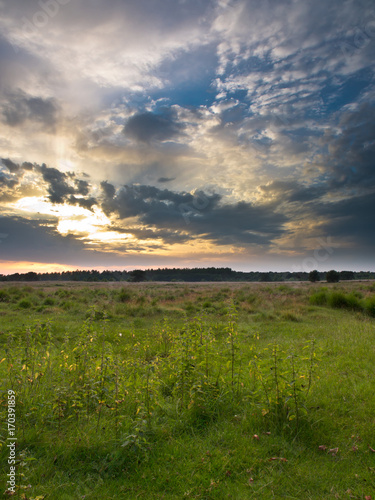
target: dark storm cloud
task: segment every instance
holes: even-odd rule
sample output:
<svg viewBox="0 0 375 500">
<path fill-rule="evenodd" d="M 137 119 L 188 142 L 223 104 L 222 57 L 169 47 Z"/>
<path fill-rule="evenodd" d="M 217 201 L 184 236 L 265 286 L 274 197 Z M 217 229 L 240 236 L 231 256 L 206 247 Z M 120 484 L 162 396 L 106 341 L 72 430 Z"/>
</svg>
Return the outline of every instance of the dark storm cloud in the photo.
<svg viewBox="0 0 375 500">
<path fill-rule="evenodd" d="M 153 239 L 151 240 L 160 239 L 165 243 L 184 243 L 192 239 L 189 234 L 178 231 L 165 229 L 150 228 L 126 227 L 115 225 L 108 226 L 108 230 L 113 231 L 120 233 L 124 233 L 133 235 L 136 239 L 143 240 Z"/>
<path fill-rule="evenodd" d="M 121 218 L 125 219 L 127 218 L 154 213 L 163 212 L 165 217 L 181 217 L 182 207 L 187 206 L 186 210 L 193 209 L 196 197 L 188 192 L 177 193 L 166 189 L 161 190 L 153 186 L 145 185 L 134 185 L 128 186 L 126 185 L 119 189 L 115 197 L 112 193 L 110 189 L 110 196 L 106 196 L 103 204 L 103 208 L 108 214 L 112 212 L 117 212 Z M 206 198 L 207 202 L 206 205 L 207 209 L 221 199 L 219 195 L 212 195 Z M 106 188 L 108 191 L 108 184 Z"/>
<path fill-rule="evenodd" d="M 326 160 L 327 167 L 327 173 L 331 175 L 330 188 L 335 189 L 342 187 L 366 189 L 375 187 L 375 104 L 363 103 L 357 111 L 342 114 L 339 124 L 340 130 L 336 135 L 328 133 L 324 140 L 329 149 L 329 153 Z"/>
<path fill-rule="evenodd" d="M 37 167 L 48 186 L 47 190 L 49 194 L 49 200 L 53 203 L 62 203 L 66 202 L 72 205 L 78 205 L 84 208 L 90 209 L 98 202 L 92 197 L 87 197 L 90 192 L 90 185 L 87 181 L 75 178 L 75 174 L 70 172 L 66 173 L 62 172 L 55 168 L 48 167 L 44 164 Z M 74 195 L 78 195 L 83 197 L 78 198 Z"/>
<path fill-rule="evenodd" d="M 328 188 L 323 182 L 318 185 L 313 185 L 305 186 L 294 180 L 285 181 L 281 181 L 273 181 L 266 185 L 259 186 L 259 189 L 266 195 L 276 197 L 278 203 L 289 202 L 297 202 L 300 206 L 308 202 L 319 200 L 322 197 L 327 193 Z"/>
<path fill-rule="evenodd" d="M 158 141 L 167 141 L 181 134 L 184 128 L 184 125 L 178 122 L 177 114 L 176 111 L 170 108 L 164 108 L 157 113 L 148 112 L 137 114 L 129 118 L 124 128 L 124 134 L 140 142 L 148 143 L 155 140 Z"/>
<path fill-rule="evenodd" d="M 6 158 L 2 158 L 1 161 L 2 162 L 4 166 L 6 166 L 11 173 L 17 172 L 19 169 L 20 168 L 18 164 L 15 163 L 11 160 Z"/>
<path fill-rule="evenodd" d="M 323 228 L 326 234 L 336 238 L 341 242 L 350 242 L 356 248 L 368 248 L 373 250 L 375 245 L 375 222 L 374 218 L 375 208 L 375 193 L 354 197 L 336 202 L 321 204 L 315 207 L 315 215 L 324 221 Z"/>
<path fill-rule="evenodd" d="M 31 171 L 33 168 L 33 164 L 29 162 L 23 162 L 21 166 L 24 170 L 26 170 Z"/>
<path fill-rule="evenodd" d="M 96 199 L 92 197 L 86 198 L 76 198 L 73 194 L 66 199 L 67 203 L 71 205 L 78 205 L 88 210 L 92 210 L 93 206 L 97 204 L 97 200 Z"/>
<path fill-rule="evenodd" d="M 49 184 L 48 190 L 49 198 L 52 203 L 63 203 L 66 197 L 75 193 L 75 188 L 67 183 L 68 176 L 55 168 L 51 168 L 43 164 L 40 168 L 40 170 L 44 180 Z"/>
<path fill-rule="evenodd" d="M 113 198 L 116 192 L 116 190 L 114 186 L 106 181 L 104 181 L 100 183 L 101 187 L 104 192 L 106 198 L 111 199 Z"/>
<path fill-rule="evenodd" d="M 172 177 L 171 178 L 167 177 L 161 177 L 159 178 L 158 178 L 157 182 L 161 183 L 165 183 L 170 182 L 176 179 Z"/>
<path fill-rule="evenodd" d="M 21 166 L 8 158 L 2 158 L 1 161 L 2 166 L 6 168 L 9 172 L 0 170 L 0 200 L 4 202 L 13 201 L 17 199 L 16 188 L 19 184 L 24 174 L 25 170 L 32 170 L 33 166 L 32 164 L 22 164 Z"/>
<path fill-rule="evenodd" d="M 284 215 L 273 212 L 273 206 L 255 206 L 250 203 L 243 202 L 232 204 L 220 204 L 221 196 L 217 194 L 207 194 L 202 191 L 198 191 L 193 195 L 185 192 L 177 193 L 166 189 L 162 190 L 152 186 L 139 185 L 141 186 L 125 186 L 120 189 L 115 196 L 105 198 L 102 207 L 107 214 L 116 213 L 122 219 L 137 217 L 142 224 L 156 228 L 156 231 L 164 230 L 173 231 L 172 238 L 170 233 L 166 233 L 163 238 L 170 243 L 174 242 L 179 232 L 185 240 L 187 232 L 191 238 L 200 237 L 223 245 L 238 244 L 254 244 L 269 245 L 272 239 L 284 233 L 283 224 L 288 220 Z"/>
<path fill-rule="evenodd" d="M 353 199 L 359 200 L 358 196 L 366 196 L 369 190 L 375 191 L 375 104 L 367 103 L 359 106 L 356 111 L 345 111 L 340 113 L 337 125 L 319 141 L 325 146 L 325 152 L 320 156 L 319 163 L 325 167 L 316 175 L 313 181 L 306 184 L 298 180 L 276 180 L 259 187 L 266 195 L 275 195 L 279 202 L 298 202 L 301 207 L 311 201 L 312 205 L 320 203 L 325 207 L 324 197 L 333 194 L 342 196 L 346 198 L 353 197 Z"/>
<path fill-rule="evenodd" d="M 20 165 L 7 158 L 1 158 L 2 165 L 8 169 L 9 173 L 0 171 L 0 196 L 2 201 L 9 201 L 21 197 L 20 193 L 11 192 L 8 190 L 18 186 L 25 172 L 33 171 L 40 174 L 48 186 L 47 190 L 49 200 L 53 203 L 62 203 L 66 202 L 72 205 L 78 205 L 84 208 L 91 209 L 97 202 L 94 198 L 89 196 L 90 192 L 90 184 L 85 180 L 77 179 L 75 173 L 64 173 L 55 168 L 50 168 L 45 165 L 32 164 L 31 162 L 24 162 Z M 78 199 L 75 195 L 79 196 Z"/>
<path fill-rule="evenodd" d="M 1 158 L 1 163 L 12 173 L 19 173 L 25 171 L 29 171 L 33 170 L 34 166 L 35 165 L 29 162 L 24 162 L 20 165 L 8 158 Z"/>
<path fill-rule="evenodd" d="M 14 178 L 9 178 L 1 172 L 0 173 L 0 188 L 3 187 L 9 188 L 11 189 L 15 187 L 18 183 L 18 179 Z"/>
<path fill-rule="evenodd" d="M 51 220 L 47 221 L 32 221 L 19 217 L 0 217 L 0 232 L 8 235 L 7 238 L 1 240 L 0 246 L 1 258 L 4 260 L 11 260 L 49 262 L 56 262 L 62 259 L 66 260 L 67 255 L 71 252 L 80 252 L 83 248 L 83 244 L 70 236 L 61 236 L 54 227 L 46 226 L 51 224 Z"/>
<path fill-rule="evenodd" d="M 77 194 L 79 194 L 83 196 L 85 196 L 89 194 L 89 188 L 90 186 L 88 182 L 83 180 L 77 179 L 75 181 L 76 186 L 76 190 Z"/>
<path fill-rule="evenodd" d="M 110 265 L 126 265 L 124 259 L 112 254 L 109 259 L 108 253 L 100 252 L 92 250 L 86 248 L 83 242 L 77 239 L 72 235 L 63 236 L 57 232 L 56 227 L 58 220 L 30 220 L 20 217 L 0 217 L 0 234 L 7 236 L 0 239 L 0 255 L 2 260 L 28 262 L 55 263 L 88 267 L 86 266 L 109 265 L 110 259 Z"/>
<path fill-rule="evenodd" d="M 3 122 L 12 127 L 15 127 L 21 125 L 27 120 L 39 123 L 47 130 L 53 131 L 57 121 L 59 109 L 54 99 L 30 96 L 21 91 L 6 94 L 2 107 Z"/>
</svg>

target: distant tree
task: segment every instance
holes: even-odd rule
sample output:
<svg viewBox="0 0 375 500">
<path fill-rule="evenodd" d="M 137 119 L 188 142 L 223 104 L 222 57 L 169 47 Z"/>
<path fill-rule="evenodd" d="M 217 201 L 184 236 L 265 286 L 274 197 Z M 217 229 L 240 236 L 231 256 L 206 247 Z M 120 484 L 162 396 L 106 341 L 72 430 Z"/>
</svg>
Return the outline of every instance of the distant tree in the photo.
<svg viewBox="0 0 375 500">
<path fill-rule="evenodd" d="M 39 277 L 37 273 L 35 272 L 29 272 L 23 275 L 23 279 L 26 281 L 39 281 Z"/>
<path fill-rule="evenodd" d="M 339 282 L 340 276 L 339 272 L 338 272 L 334 270 L 331 270 L 327 272 L 326 277 L 327 282 L 331 283 L 335 283 Z"/>
<path fill-rule="evenodd" d="M 264 272 L 260 274 L 260 281 L 263 282 L 270 282 L 271 280 L 270 272 Z"/>
<path fill-rule="evenodd" d="M 134 282 L 141 282 L 146 280 L 146 272 L 142 270 L 134 270 L 129 273 L 129 281 Z"/>
<path fill-rule="evenodd" d="M 315 282 L 320 281 L 320 275 L 318 271 L 316 270 L 314 270 L 310 272 L 308 278 L 310 282 Z"/>
<path fill-rule="evenodd" d="M 352 271 L 341 271 L 340 274 L 340 280 L 351 280 L 355 279 L 355 273 Z"/>
</svg>

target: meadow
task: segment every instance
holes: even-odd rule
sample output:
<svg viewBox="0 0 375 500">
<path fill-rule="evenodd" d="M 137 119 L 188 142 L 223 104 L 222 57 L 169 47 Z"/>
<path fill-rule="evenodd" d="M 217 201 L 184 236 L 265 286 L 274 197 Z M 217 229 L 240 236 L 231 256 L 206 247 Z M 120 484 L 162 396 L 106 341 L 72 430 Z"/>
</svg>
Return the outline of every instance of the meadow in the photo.
<svg viewBox="0 0 375 500">
<path fill-rule="evenodd" d="M 51 282 L 24 284 L 0 283 L 0 329 L 1 427 L 0 436 L 1 494 L 24 500 L 117 499 L 291 499 L 375 499 L 375 282 L 320 283 L 57 283 Z M 6 483 L 9 472 L 8 390 L 15 394 L 16 486 L 14 495 Z"/>
</svg>

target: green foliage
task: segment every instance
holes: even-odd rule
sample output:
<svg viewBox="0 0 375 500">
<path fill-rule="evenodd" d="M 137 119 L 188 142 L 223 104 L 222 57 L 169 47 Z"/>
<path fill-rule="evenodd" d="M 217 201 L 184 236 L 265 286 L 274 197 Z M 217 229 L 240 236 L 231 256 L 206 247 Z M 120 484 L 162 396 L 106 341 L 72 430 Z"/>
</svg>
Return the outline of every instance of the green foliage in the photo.
<svg viewBox="0 0 375 500">
<path fill-rule="evenodd" d="M 320 275 L 318 271 L 316 270 L 314 270 L 310 272 L 308 278 L 310 282 L 316 282 L 320 281 Z"/>
<path fill-rule="evenodd" d="M 310 295 L 310 304 L 322 306 L 328 306 L 337 309 L 345 309 L 353 311 L 360 311 L 365 312 L 371 316 L 375 316 L 375 311 L 374 307 L 375 299 L 374 297 L 368 297 L 364 300 L 362 294 L 357 291 L 347 293 L 337 290 L 328 291 L 325 287 Z"/>
<path fill-rule="evenodd" d="M 336 308 L 340 308 L 354 310 L 361 310 L 362 306 L 358 298 L 353 294 L 345 294 L 342 292 L 337 291 L 333 291 L 328 297 L 327 303 L 331 307 Z"/>
<path fill-rule="evenodd" d="M 123 287 L 119 292 L 118 296 L 118 300 L 121 302 L 128 302 L 131 300 L 132 296 L 132 294 L 127 290 Z"/>
<path fill-rule="evenodd" d="M 367 298 L 364 303 L 364 309 L 367 314 L 373 317 L 375 317 L 375 296 L 373 296 Z"/>
<path fill-rule="evenodd" d="M 269 428 L 276 430 L 287 429 L 294 430 L 298 433 L 301 420 L 308 415 L 306 402 L 312 383 L 317 364 L 315 348 L 315 341 L 308 341 L 302 349 L 308 351 L 308 357 L 303 352 L 300 356 L 292 352 L 288 354 L 277 344 L 270 345 L 254 355 L 254 359 L 250 363 L 250 372 L 260 383 L 262 397 L 259 401 L 255 400 L 256 404 L 260 405 L 262 415 L 267 418 Z M 292 429 L 292 421 L 296 425 Z"/>
<path fill-rule="evenodd" d="M 310 295 L 311 286 L 296 288 L 291 284 L 286 287 L 271 283 L 266 287 L 238 285 L 221 290 L 220 285 L 199 285 L 194 288 L 175 285 L 167 291 L 176 298 L 165 304 L 165 287 L 129 284 L 132 299 L 123 303 L 119 298 L 120 286 L 106 289 L 82 288 L 42 289 L 5 289 L 10 302 L 0 304 L 2 322 L 0 374 L 4 387 L 14 388 L 17 395 L 18 469 L 20 498 L 100 498 L 158 498 L 167 492 L 170 498 L 279 498 L 283 497 L 319 499 L 337 496 L 344 498 L 349 488 L 358 499 L 370 494 L 373 483 L 373 415 L 373 320 L 375 300 L 368 286 L 352 283 L 319 289 Z M 54 300 L 53 319 L 48 321 L 48 308 L 38 313 L 35 306 L 50 297 Z M 29 300 L 31 305 L 26 314 L 17 307 L 20 300 Z M 158 296 L 163 305 L 159 310 L 149 304 Z M 1 463 L 7 464 L 4 444 L 0 449 Z M 190 314 L 183 310 L 187 301 L 193 306 Z M 358 308 L 369 315 L 346 313 Z M 0 410 L 5 411 L 5 398 L 1 396 Z M 327 445 L 326 452 L 319 450 L 319 445 Z M 337 456 L 327 451 L 337 447 Z M 326 309 L 315 305 L 328 305 L 335 308 Z M 142 304 L 137 303 L 137 297 L 143 297 Z M 206 301 L 212 306 L 201 308 Z"/>
<path fill-rule="evenodd" d="M 28 309 L 32 307 L 32 304 L 30 300 L 25 298 L 23 299 L 21 299 L 18 304 L 18 307 L 24 309 Z"/>
<path fill-rule="evenodd" d="M 141 282 L 146 280 L 146 272 L 142 270 L 134 270 L 129 273 L 129 281 L 135 283 Z"/>
<path fill-rule="evenodd" d="M 328 283 L 335 283 L 339 282 L 340 278 L 340 273 L 334 270 L 331 270 L 326 273 L 326 279 Z"/>
<path fill-rule="evenodd" d="M 43 305 L 47 306 L 51 306 L 55 305 L 55 301 L 52 297 L 48 297 L 44 300 Z"/>
</svg>

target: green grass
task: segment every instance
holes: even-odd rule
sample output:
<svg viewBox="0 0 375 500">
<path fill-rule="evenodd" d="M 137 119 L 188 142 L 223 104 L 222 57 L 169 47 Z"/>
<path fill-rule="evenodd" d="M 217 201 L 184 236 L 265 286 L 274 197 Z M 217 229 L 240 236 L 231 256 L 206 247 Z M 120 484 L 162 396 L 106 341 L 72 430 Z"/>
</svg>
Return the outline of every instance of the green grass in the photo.
<svg viewBox="0 0 375 500">
<path fill-rule="evenodd" d="M 25 499 L 184 499 L 267 499 L 276 498 L 323 499 L 375 498 L 375 413 L 374 374 L 375 358 L 374 287 L 365 283 L 285 285 L 271 284 L 163 285 L 153 284 L 83 285 L 67 283 L 63 287 L 47 283 L 27 287 L 2 284 L 0 290 L 0 374 L 3 390 L 14 389 L 17 400 L 17 497 Z M 0 434 L 2 478 L 9 472 L 6 425 Z M 2 422 L 6 421 L 7 393 L 1 395 Z M 7 487 L 4 478 L 0 485 L 3 494 Z"/>
</svg>

